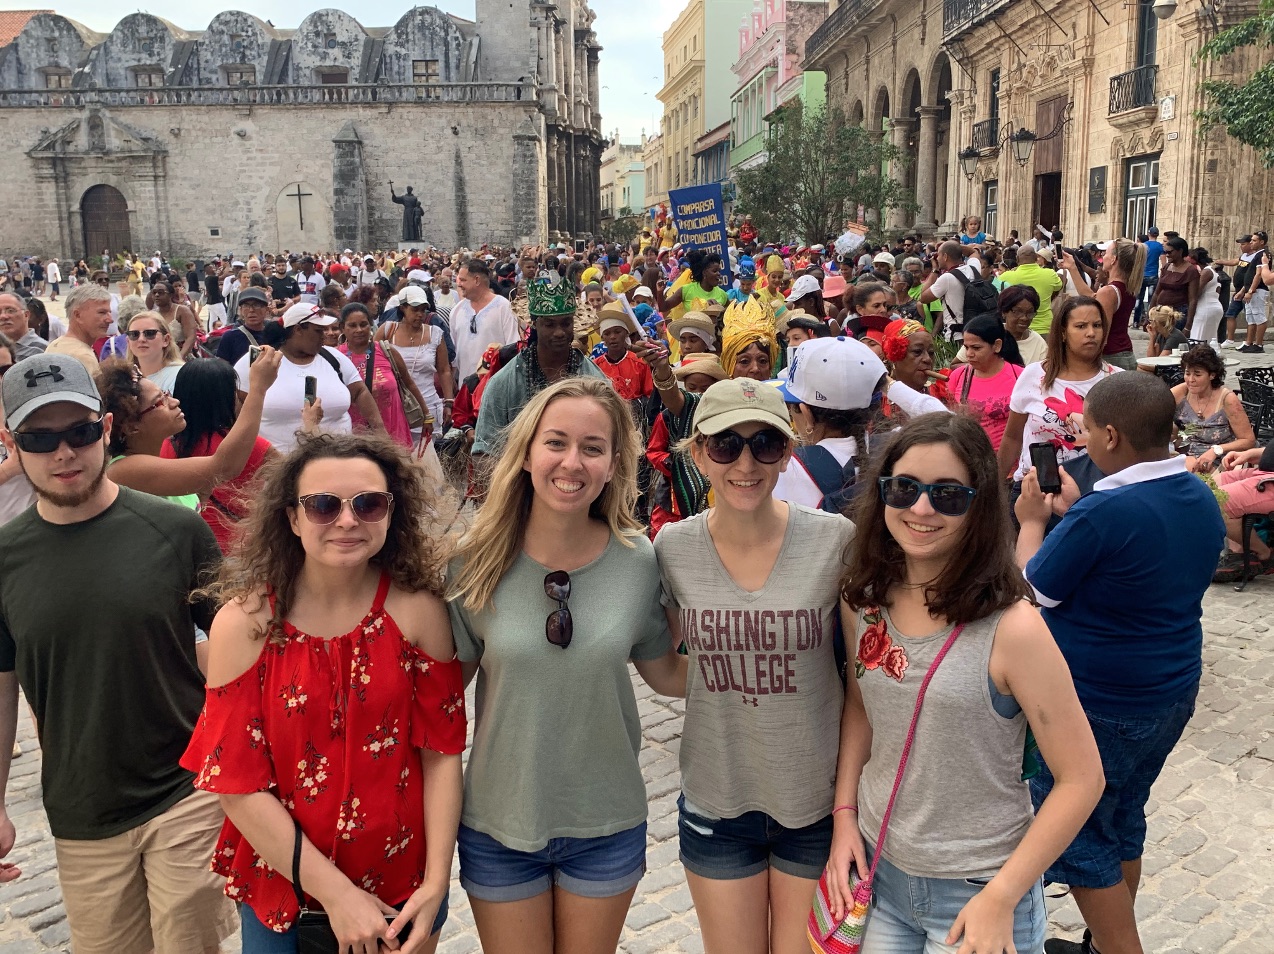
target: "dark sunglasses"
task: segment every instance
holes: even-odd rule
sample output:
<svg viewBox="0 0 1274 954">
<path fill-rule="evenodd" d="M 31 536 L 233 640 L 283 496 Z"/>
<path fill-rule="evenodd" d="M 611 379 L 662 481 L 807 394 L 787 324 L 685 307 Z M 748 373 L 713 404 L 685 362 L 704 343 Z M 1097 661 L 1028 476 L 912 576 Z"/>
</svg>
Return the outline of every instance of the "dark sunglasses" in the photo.
<svg viewBox="0 0 1274 954">
<path fill-rule="evenodd" d="M 908 477 L 879 477 L 879 485 L 882 501 L 888 506 L 895 509 L 906 509 L 912 507 L 923 493 L 927 494 L 933 509 L 940 514 L 955 517 L 964 515 L 968 511 L 977 492 L 975 488 L 950 483 L 936 484 L 925 484 Z"/>
<path fill-rule="evenodd" d="M 710 459 L 719 464 L 729 464 L 738 460 L 745 446 L 750 450 L 754 459 L 760 464 L 773 464 L 780 461 L 787 449 L 789 441 L 787 436 L 775 428 L 766 428 L 746 438 L 731 430 L 727 430 L 705 437 L 705 449 Z"/>
<path fill-rule="evenodd" d="M 550 613 L 546 620 L 546 637 L 550 643 L 564 649 L 570 645 L 573 634 L 573 619 L 568 604 L 571 591 L 571 580 L 568 571 L 552 571 L 544 577 L 544 589 L 547 596 L 558 604 L 558 609 Z"/>
<path fill-rule="evenodd" d="M 343 498 L 333 493 L 315 493 L 302 496 L 297 499 L 308 519 L 313 524 L 323 526 L 332 524 L 338 519 L 345 505 L 349 504 L 354 515 L 362 523 L 377 523 L 385 519 L 389 513 L 393 502 L 393 494 L 389 492 L 363 492 L 351 498 Z"/>
<path fill-rule="evenodd" d="M 0 377 L 3 377 L 7 372 L 7 371 L 13 367 L 13 364 L 6 365 L 0 366 Z"/>
<path fill-rule="evenodd" d="M 84 448 L 100 441 L 103 435 L 104 421 L 100 420 L 83 423 L 62 431 L 26 431 L 18 430 L 13 432 L 14 441 L 22 451 L 35 454 L 48 454 L 56 451 L 64 441 L 71 449 Z"/>
<path fill-rule="evenodd" d="M 126 334 L 129 340 L 136 341 L 142 338 L 149 341 L 153 340 L 163 333 L 160 329 L 139 329 L 137 330 L 128 330 Z"/>
</svg>

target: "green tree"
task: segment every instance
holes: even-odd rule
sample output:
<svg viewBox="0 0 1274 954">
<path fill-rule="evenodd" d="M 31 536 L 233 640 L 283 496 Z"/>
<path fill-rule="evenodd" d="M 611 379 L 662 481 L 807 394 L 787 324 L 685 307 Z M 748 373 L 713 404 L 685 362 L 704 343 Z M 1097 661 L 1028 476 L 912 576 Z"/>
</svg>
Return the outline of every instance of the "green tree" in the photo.
<svg viewBox="0 0 1274 954">
<path fill-rule="evenodd" d="M 855 216 L 858 205 L 876 214 L 876 222 L 883 222 L 885 211 L 896 208 L 915 209 L 914 199 L 896 178 L 881 171 L 898 172 L 905 156 L 884 137 L 873 137 L 861 125 L 849 126 L 840 112 L 822 107 L 807 111 L 798 105 L 781 110 L 767 131 L 767 162 L 738 173 L 739 214 L 750 214 L 763 237 L 784 238 L 798 237 L 812 244 L 842 232 L 846 218 Z"/>
<path fill-rule="evenodd" d="M 1205 129 L 1222 125 L 1230 136 L 1256 149 L 1265 167 L 1274 167 L 1274 62 L 1269 62 L 1254 71 L 1249 79 L 1241 83 L 1224 80 L 1206 80 L 1200 85 L 1205 104 L 1194 115 Z M 1195 63 L 1215 63 L 1247 47 L 1274 48 L 1274 0 L 1261 0 L 1257 14 L 1219 33 L 1202 46 L 1195 58 Z"/>
<path fill-rule="evenodd" d="M 642 220 L 641 216 L 627 215 L 623 216 L 602 224 L 600 232 L 605 240 L 621 245 L 628 245 L 635 239 L 640 230 Z"/>
</svg>

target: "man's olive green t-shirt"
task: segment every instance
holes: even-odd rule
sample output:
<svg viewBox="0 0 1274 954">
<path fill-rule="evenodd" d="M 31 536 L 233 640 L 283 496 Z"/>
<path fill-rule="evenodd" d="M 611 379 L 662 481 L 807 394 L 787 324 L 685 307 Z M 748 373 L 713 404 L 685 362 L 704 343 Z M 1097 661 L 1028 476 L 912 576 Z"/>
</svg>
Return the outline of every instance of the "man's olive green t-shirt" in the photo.
<svg viewBox="0 0 1274 954">
<path fill-rule="evenodd" d="M 0 672 L 14 671 L 36 717 L 43 757 L 42 779 L 44 803 L 54 837 L 93 841 L 121 834 L 158 815 L 193 792 L 192 774 L 178 765 L 204 701 L 204 680 L 196 663 L 194 626 L 210 627 L 211 606 L 189 601 L 190 594 L 220 562 L 220 552 L 208 524 L 194 511 L 122 486 L 115 501 L 95 518 L 68 525 L 49 523 L 32 506 L 0 529 Z"/>
</svg>

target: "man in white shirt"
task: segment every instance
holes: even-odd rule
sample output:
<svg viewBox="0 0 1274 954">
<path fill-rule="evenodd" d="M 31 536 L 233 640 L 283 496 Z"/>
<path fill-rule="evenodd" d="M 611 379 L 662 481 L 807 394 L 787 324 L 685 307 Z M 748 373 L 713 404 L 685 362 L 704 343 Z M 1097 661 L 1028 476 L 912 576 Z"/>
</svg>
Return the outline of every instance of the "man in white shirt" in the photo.
<svg viewBox="0 0 1274 954">
<path fill-rule="evenodd" d="M 52 258 L 49 262 L 46 268 L 46 278 L 51 290 L 51 301 L 56 301 L 62 279 L 57 258 Z"/>
<path fill-rule="evenodd" d="M 311 256 L 306 256 L 301 259 L 300 268 L 295 277 L 301 292 L 300 301 L 307 304 L 315 305 L 319 304 L 319 296 L 327 283 L 321 274 L 315 270 L 315 261 Z"/>
<path fill-rule="evenodd" d="M 938 269 L 931 274 L 921 292 L 919 301 L 923 304 L 941 300 L 943 310 L 942 327 L 949 329 L 962 326 L 964 317 L 965 284 L 981 276 L 981 263 L 979 258 L 972 256 L 966 261 L 963 254 L 963 248 L 958 242 L 948 241 L 940 245 L 936 258 Z M 962 283 L 954 273 L 958 270 L 966 281 Z"/>
<path fill-rule="evenodd" d="M 371 256 L 367 256 L 364 260 L 362 269 L 358 276 L 357 281 L 359 285 L 374 285 L 378 279 L 387 279 L 385 272 L 377 268 L 375 259 Z"/>
<path fill-rule="evenodd" d="M 488 264 L 478 259 L 471 259 L 461 266 L 457 275 L 457 285 L 462 298 L 452 310 L 450 316 L 451 331 L 456 350 L 455 368 L 458 381 L 476 372 L 485 349 L 492 343 L 502 346 L 516 342 L 519 336 L 519 326 L 509 301 L 491 290 L 491 271 Z"/>
</svg>

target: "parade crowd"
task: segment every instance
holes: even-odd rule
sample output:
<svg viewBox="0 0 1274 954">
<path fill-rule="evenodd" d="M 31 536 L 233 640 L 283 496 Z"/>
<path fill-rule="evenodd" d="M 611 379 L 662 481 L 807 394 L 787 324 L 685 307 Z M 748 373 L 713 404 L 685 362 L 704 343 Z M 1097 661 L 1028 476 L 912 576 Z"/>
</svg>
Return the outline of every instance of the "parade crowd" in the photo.
<svg viewBox="0 0 1274 954">
<path fill-rule="evenodd" d="M 748 217 L 731 224 L 728 256 L 678 245 L 675 224 L 662 215 L 630 244 L 228 256 L 188 267 L 127 255 L 115 275 L 76 264 L 61 321 L 44 306 L 61 292 L 56 259 L 0 262 L 0 795 L 7 784 L 21 689 L 40 734 L 44 797 L 75 954 L 211 953 L 237 928 L 246 954 L 435 950 L 446 918 L 453 855 L 487 954 L 613 953 L 647 865 L 640 721 L 629 664 L 655 693 L 683 699 L 679 854 L 709 954 L 1142 953 L 1135 913 L 1151 787 L 1192 715 L 1201 674 L 1202 598 L 1208 586 L 1274 572 L 1274 552 L 1243 518 L 1273 511 L 1274 458 L 1226 380 L 1225 350 L 1245 317 L 1245 353 L 1261 353 L 1273 269 L 1263 231 L 1241 236 L 1233 261 L 1217 261 L 1172 232 L 1068 249 L 1059 231 L 995 240 L 974 217 L 944 242 L 908 233 L 876 246 L 857 225 L 812 247 L 765 242 Z M 1088 925 L 1082 940 L 1046 939 L 1045 885 L 1067 886 Z M 0 883 L 23 876 L 7 858 L 22 834 L 0 809 Z M 1148 328 L 1160 368 L 1139 370 L 1129 329 Z"/>
</svg>

